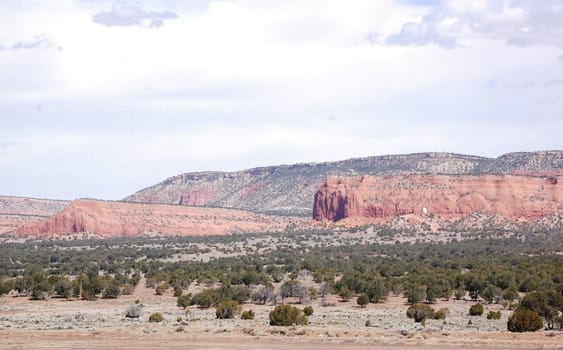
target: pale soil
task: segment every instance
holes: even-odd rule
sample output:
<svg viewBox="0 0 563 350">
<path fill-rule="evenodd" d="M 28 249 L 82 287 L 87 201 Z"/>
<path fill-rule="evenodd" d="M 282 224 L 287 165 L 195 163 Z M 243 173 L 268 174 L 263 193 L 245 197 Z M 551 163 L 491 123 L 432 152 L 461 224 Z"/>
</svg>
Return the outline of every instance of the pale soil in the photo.
<svg viewBox="0 0 563 350">
<path fill-rule="evenodd" d="M 487 320 L 485 316 L 471 317 L 466 314 L 471 302 L 461 301 L 439 301 L 433 308 L 449 307 L 450 313 L 445 321 L 427 320 L 425 328 L 406 317 L 404 299 L 399 297 L 390 297 L 386 303 L 371 304 L 365 309 L 358 308 L 353 301 L 343 303 L 332 297 L 327 300 L 336 306 L 322 307 L 319 300 L 313 301 L 314 314 L 309 318 L 309 325 L 292 327 L 273 327 L 268 325 L 268 313 L 274 306 L 246 304 L 243 309 L 253 309 L 256 314 L 256 320 L 216 320 L 213 308 L 207 309 L 189 308 L 188 313 L 175 306 L 176 300 L 169 291 L 165 296 L 156 296 L 151 288 L 138 287 L 134 295 L 121 297 L 113 300 L 81 301 L 67 301 L 56 299 L 45 301 L 31 301 L 21 297 L 16 298 L 6 296 L 0 299 L 0 349 L 58 349 L 62 348 L 85 349 L 93 348 L 106 349 L 153 349 L 157 348 L 190 349 L 387 349 L 441 348 L 446 349 L 472 348 L 487 349 L 563 349 L 563 334 L 542 331 L 534 333 L 518 334 L 506 332 L 506 321 L 510 311 L 502 309 L 502 319 L 498 321 Z M 139 298 L 144 306 L 141 318 L 136 320 L 125 319 L 126 308 Z M 162 312 L 166 321 L 158 324 L 148 322 L 148 316 L 154 312 Z M 500 306 L 494 305 L 485 307 L 496 311 Z M 370 320 L 372 327 L 365 327 L 366 320 Z M 474 325 L 466 326 L 470 318 Z M 183 317 L 179 323 L 177 317 Z"/>
</svg>

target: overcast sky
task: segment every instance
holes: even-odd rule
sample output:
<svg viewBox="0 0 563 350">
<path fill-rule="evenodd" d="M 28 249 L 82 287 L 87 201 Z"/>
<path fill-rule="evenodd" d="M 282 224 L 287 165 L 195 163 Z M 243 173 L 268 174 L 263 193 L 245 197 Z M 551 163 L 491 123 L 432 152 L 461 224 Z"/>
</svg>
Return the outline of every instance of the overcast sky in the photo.
<svg viewBox="0 0 563 350">
<path fill-rule="evenodd" d="M 363 156 L 432 151 L 443 151 L 495 157 L 506 152 L 563 149 L 563 1 L 539 0 L 488 1 L 452 0 L 214 0 L 110 1 L 97 0 L 1 0 L 0 5 L 0 194 L 67 199 L 86 197 L 117 199 L 179 173 L 206 170 L 233 170 L 284 163 L 336 160 Z"/>
</svg>

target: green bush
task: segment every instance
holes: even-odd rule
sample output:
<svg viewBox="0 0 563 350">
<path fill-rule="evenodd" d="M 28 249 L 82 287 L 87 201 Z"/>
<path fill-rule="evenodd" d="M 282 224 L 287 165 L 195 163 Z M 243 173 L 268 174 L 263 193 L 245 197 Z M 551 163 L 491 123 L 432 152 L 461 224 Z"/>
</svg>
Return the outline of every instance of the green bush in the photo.
<svg viewBox="0 0 563 350">
<path fill-rule="evenodd" d="M 341 288 L 338 294 L 340 297 L 342 301 L 348 301 L 353 296 L 353 292 L 349 290 L 349 289 L 345 286 Z"/>
<path fill-rule="evenodd" d="M 125 284 L 122 289 L 122 294 L 125 295 L 132 295 L 134 293 L 134 289 L 135 289 L 134 285 L 130 284 Z"/>
<path fill-rule="evenodd" d="M 255 316 L 255 312 L 254 314 L 253 310 L 247 310 L 241 313 L 241 319 L 246 320 L 253 320 Z"/>
<path fill-rule="evenodd" d="M 490 320 L 499 320 L 501 317 L 501 311 L 496 311 L 498 312 L 493 311 L 489 311 L 487 315 L 487 319 Z"/>
<path fill-rule="evenodd" d="M 517 309 L 509 318 L 507 323 L 507 327 L 509 331 L 514 332 L 520 332 L 537 331 L 543 327 L 543 323 L 540 316 L 536 311 L 530 310 L 521 309 Z"/>
<path fill-rule="evenodd" d="M 158 285 L 155 289 L 155 294 L 158 295 L 163 295 L 169 287 L 170 287 L 168 282 L 163 282 L 162 284 Z"/>
<path fill-rule="evenodd" d="M 415 304 L 410 306 L 407 310 L 407 317 L 412 318 L 413 318 L 415 322 L 420 322 L 426 319 L 427 318 L 433 318 L 434 316 L 434 311 L 429 305 L 423 304 Z"/>
<path fill-rule="evenodd" d="M 291 306 L 286 304 L 277 305 L 269 314 L 270 325 L 275 326 L 307 325 L 308 321 L 307 318 L 299 308 Z"/>
<path fill-rule="evenodd" d="M 369 296 L 366 294 L 361 294 L 357 299 L 357 304 L 363 308 L 365 307 L 365 305 L 369 304 L 370 300 Z"/>
<path fill-rule="evenodd" d="M 196 305 L 201 308 L 208 308 L 213 305 L 218 303 L 220 296 L 217 291 L 212 289 L 208 289 L 203 291 L 192 296 L 190 303 L 192 305 Z"/>
<path fill-rule="evenodd" d="M 149 322 L 156 322 L 154 323 L 162 322 L 164 319 L 163 315 L 161 313 L 157 312 L 152 314 L 149 317 Z"/>
<path fill-rule="evenodd" d="M 427 288 L 425 285 L 421 285 L 415 284 L 413 283 L 407 287 L 405 291 L 405 295 L 407 298 L 408 303 L 413 304 L 413 305 L 419 303 L 427 298 Z"/>
<path fill-rule="evenodd" d="M 484 308 L 482 304 L 475 304 L 471 306 L 469 310 L 469 314 L 472 316 L 481 316 L 483 313 L 484 312 Z"/>
<path fill-rule="evenodd" d="M 306 306 L 303 310 L 303 311 L 306 316 L 310 316 L 312 315 L 314 311 L 312 306 Z"/>
<path fill-rule="evenodd" d="M 234 318 L 234 316 L 240 313 L 241 308 L 237 301 L 231 300 L 226 300 L 221 302 L 220 302 L 216 309 L 216 317 L 219 319 L 230 319 Z"/>
<path fill-rule="evenodd" d="M 437 320 L 441 320 L 445 319 L 447 315 L 449 312 L 448 308 L 442 308 L 435 312 L 433 318 Z"/>
<path fill-rule="evenodd" d="M 186 294 L 188 295 L 182 295 L 177 298 L 177 306 L 180 307 L 184 308 L 188 307 L 191 303 L 191 294 Z"/>
<path fill-rule="evenodd" d="M 113 281 L 108 284 L 108 285 L 106 289 L 102 292 L 102 298 L 107 299 L 114 299 L 120 296 L 121 295 L 121 291 L 120 286 L 117 282 Z"/>
</svg>

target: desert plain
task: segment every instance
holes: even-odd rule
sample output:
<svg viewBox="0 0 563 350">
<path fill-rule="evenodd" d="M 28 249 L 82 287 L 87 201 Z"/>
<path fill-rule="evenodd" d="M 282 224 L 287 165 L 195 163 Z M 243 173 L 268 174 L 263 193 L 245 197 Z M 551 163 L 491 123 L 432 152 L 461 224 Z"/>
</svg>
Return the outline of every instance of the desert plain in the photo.
<svg viewBox="0 0 563 350">
<path fill-rule="evenodd" d="M 563 345 L 563 336 L 562 332 L 542 331 L 531 333 L 511 333 L 506 330 L 506 324 L 509 313 L 499 305 L 487 305 L 485 310 L 502 311 L 501 320 L 489 320 L 484 316 L 468 316 L 468 309 L 473 302 L 469 300 L 439 300 L 432 306 L 437 309 L 446 307 L 450 312 L 445 320 L 427 320 L 424 326 L 406 317 L 407 303 L 403 296 L 390 296 L 386 302 L 359 307 L 353 299 L 343 303 L 338 296 L 331 295 L 323 299 L 319 298 L 311 302 L 314 312 L 306 326 L 277 327 L 268 325 L 268 313 L 273 309 L 272 305 L 243 304 L 243 310 L 252 309 L 257 314 L 254 320 L 229 319 L 220 320 L 215 317 L 215 308 L 204 309 L 193 306 L 183 309 L 176 306 L 176 299 L 169 290 L 163 295 L 155 295 L 154 289 L 145 287 L 142 280 L 132 295 L 121 296 L 117 299 L 99 299 L 95 301 L 67 300 L 54 298 L 43 301 L 32 301 L 24 297 L 5 296 L 0 299 L 0 348 L 5 349 L 56 349 L 60 348 L 83 349 L 152 349 L 165 347 L 171 349 L 396 349 L 561 349 Z M 126 311 L 137 299 L 142 306 L 142 315 L 137 319 L 125 318 Z M 148 322 L 149 315 L 154 312 L 162 312 L 165 321 L 158 323 Z M 204 287 L 195 285 L 189 289 L 198 290 Z M 297 300 L 290 299 L 286 302 L 297 304 Z"/>
</svg>

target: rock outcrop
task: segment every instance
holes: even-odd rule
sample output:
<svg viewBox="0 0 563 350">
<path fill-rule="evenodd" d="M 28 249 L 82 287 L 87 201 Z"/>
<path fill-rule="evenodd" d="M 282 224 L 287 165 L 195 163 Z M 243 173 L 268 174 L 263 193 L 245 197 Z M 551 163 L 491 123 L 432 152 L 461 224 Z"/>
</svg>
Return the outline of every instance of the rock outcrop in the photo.
<svg viewBox="0 0 563 350">
<path fill-rule="evenodd" d="M 265 167 L 233 172 L 211 172 L 189 173 L 178 175 L 128 196 L 123 200 L 133 202 L 190 205 L 213 207 L 235 208 L 265 213 L 311 216 L 313 196 L 318 189 L 326 180 L 328 176 L 352 176 L 365 175 L 388 176 L 419 174 L 423 175 L 444 174 L 457 175 L 480 174 L 563 175 L 563 151 L 542 151 L 526 153 L 510 153 L 494 159 L 482 157 L 449 153 L 423 153 L 399 155 L 390 155 L 352 159 L 333 162 L 296 164 Z"/>
<path fill-rule="evenodd" d="M 55 214 L 65 209 L 69 205 L 70 201 L 55 200 L 5 196 L 0 196 L 0 234 L 11 233 L 24 224 L 38 221 Z"/>
<path fill-rule="evenodd" d="M 142 234 L 177 235 L 210 235 L 255 232 L 276 232 L 285 230 L 288 224 L 298 225 L 306 220 L 301 218 L 278 217 L 228 209 L 133 203 L 101 201 L 95 200 L 75 200 L 63 211 L 42 221 L 21 226 L 16 232 L 19 236 L 47 238 L 82 233 L 90 233 L 100 237 L 125 236 L 134 236 Z"/>
<path fill-rule="evenodd" d="M 332 177 L 318 190 L 314 198 L 313 219 L 336 221 L 347 218 L 377 218 L 384 219 L 407 214 L 435 215 L 455 218 L 464 217 L 477 212 L 495 214 L 514 219 L 535 219 L 558 212 L 563 210 L 563 185 L 561 176 L 541 177 L 506 175 L 470 175 L 462 176 L 440 175 L 411 175 L 407 176 L 378 177 L 374 176 L 346 177 Z"/>
</svg>

